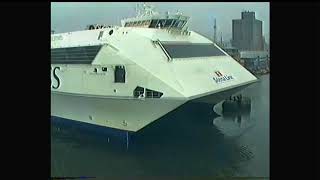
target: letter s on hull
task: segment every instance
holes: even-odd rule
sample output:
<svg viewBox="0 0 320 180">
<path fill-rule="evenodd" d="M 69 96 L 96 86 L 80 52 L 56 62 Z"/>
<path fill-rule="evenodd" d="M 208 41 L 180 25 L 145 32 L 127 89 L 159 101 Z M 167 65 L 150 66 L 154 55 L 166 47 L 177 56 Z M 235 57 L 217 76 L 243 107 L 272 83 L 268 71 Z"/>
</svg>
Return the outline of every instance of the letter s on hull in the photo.
<svg viewBox="0 0 320 180">
<path fill-rule="evenodd" d="M 60 80 L 56 73 L 57 68 L 59 71 L 60 69 L 60 67 L 55 67 L 53 71 L 53 76 L 54 78 L 57 82 L 57 86 L 52 85 L 50 86 L 54 89 L 58 89 L 60 86 Z"/>
</svg>

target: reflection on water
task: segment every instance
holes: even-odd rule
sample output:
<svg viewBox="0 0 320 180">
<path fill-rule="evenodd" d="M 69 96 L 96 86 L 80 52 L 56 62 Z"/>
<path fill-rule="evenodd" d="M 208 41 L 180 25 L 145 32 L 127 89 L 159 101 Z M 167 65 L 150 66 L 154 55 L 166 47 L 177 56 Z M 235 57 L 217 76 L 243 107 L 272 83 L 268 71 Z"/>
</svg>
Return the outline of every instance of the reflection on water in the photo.
<svg viewBox="0 0 320 180">
<path fill-rule="evenodd" d="M 269 176 L 269 163 L 268 144 L 268 129 L 262 131 L 266 126 L 257 125 L 263 121 L 268 124 L 269 120 L 260 118 L 264 116 L 260 112 L 266 113 L 266 106 L 262 107 L 259 102 L 261 95 L 255 95 L 252 93 L 265 93 L 257 91 L 264 82 L 251 87 L 247 92 L 241 92 L 252 100 L 252 113 L 243 115 L 239 119 L 239 115 L 233 116 L 219 116 L 219 113 L 213 111 L 213 106 L 205 104 L 188 103 L 165 116 L 135 134 L 131 134 L 129 140 L 129 149 L 126 148 L 126 136 L 119 140 L 112 139 L 102 134 L 88 132 L 72 127 L 63 127 L 53 124 L 51 135 L 51 172 L 52 176 L 94 176 L 98 177 L 147 176 L 201 177 L 214 176 L 222 176 L 226 177 L 235 176 Z M 262 140 L 265 145 L 258 145 Z M 256 110 L 263 108 L 263 110 Z"/>
<path fill-rule="evenodd" d="M 213 124 L 227 137 L 234 137 L 242 135 L 244 133 L 255 125 L 255 123 L 253 119 L 250 115 L 251 109 L 251 99 L 247 97 L 242 98 L 242 95 L 240 100 L 235 97 L 240 97 L 238 96 L 234 96 L 229 99 L 225 101 L 223 101 L 215 105 L 213 109 L 219 116 L 213 119 Z"/>
</svg>

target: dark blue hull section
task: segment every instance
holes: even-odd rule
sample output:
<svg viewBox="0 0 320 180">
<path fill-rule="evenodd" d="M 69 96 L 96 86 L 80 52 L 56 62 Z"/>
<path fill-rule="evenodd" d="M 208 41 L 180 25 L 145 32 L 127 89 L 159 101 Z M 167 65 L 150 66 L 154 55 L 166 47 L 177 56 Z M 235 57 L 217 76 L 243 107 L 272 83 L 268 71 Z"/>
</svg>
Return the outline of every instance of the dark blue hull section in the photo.
<svg viewBox="0 0 320 180">
<path fill-rule="evenodd" d="M 112 141 L 113 142 L 121 143 L 126 145 L 127 144 L 129 139 L 132 132 L 128 131 L 111 128 L 77 121 L 72 120 L 53 116 L 51 116 L 51 125 L 52 133 L 57 136 L 65 135 L 69 135 L 72 137 L 79 136 L 88 138 L 92 138 L 102 140 L 108 142 Z"/>
<path fill-rule="evenodd" d="M 59 139 L 63 141 L 69 140 L 73 142 L 79 142 L 83 143 L 84 141 L 91 144 L 101 144 L 101 142 L 108 144 L 115 144 L 119 145 L 123 148 L 128 149 L 129 145 L 131 150 L 136 146 L 152 145 L 157 142 L 164 142 L 176 144 L 178 142 L 171 137 L 174 137 L 183 139 L 187 138 L 190 141 L 197 139 L 195 136 L 197 131 L 207 131 L 211 134 L 212 132 L 211 122 L 210 122 L 215 115 L 212 110 L 212 106 L 205 103 L 194 103 L 190 102 L 185 104 L 143 128 L 137 132 L 132 132 L 106 127 L 91 124 L 67 119 L 52 116 L 51 119 L 52 134 L 53 140 Z M 216 131 L 213 131 L 213 134 L 216 135 Z"/>
</svg>

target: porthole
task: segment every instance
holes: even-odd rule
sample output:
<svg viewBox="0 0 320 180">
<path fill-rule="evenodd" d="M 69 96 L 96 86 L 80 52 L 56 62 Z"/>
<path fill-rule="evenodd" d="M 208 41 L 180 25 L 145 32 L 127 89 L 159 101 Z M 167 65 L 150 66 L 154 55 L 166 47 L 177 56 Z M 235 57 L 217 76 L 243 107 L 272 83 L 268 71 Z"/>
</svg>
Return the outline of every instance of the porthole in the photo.
<svg viewBox="0 0 320 180">
<path fill-rule="evenodd" d="M 110 30 L 109 33 L 109 35 L 112 35 L 113 34 L 113 30 Z"/>
</svg>

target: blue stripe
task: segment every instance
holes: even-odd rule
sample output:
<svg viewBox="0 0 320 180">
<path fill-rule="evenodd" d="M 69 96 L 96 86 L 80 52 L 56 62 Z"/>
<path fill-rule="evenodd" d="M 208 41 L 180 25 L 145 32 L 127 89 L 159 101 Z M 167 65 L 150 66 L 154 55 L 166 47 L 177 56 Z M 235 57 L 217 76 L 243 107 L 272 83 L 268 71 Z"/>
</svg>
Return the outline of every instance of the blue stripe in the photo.
<svg viewBox="0 0 320 180">
<path fill-rule="evenodd" d="M 114 137 L 122 139 L 126 139 L 127 133 L 128 131 L 116 129 L 108 127 L 101 126 L 73 120 L 63 118 L 52 116 L 51 117 L 51 123 L 53 127 L 64 128 L 62 129 L 68 130 L 72 129 L 74 131 L 78 132 L 82 134 L 84 133 L 86 134 L 99 136 L 106 137 Z"/>
</svg>

